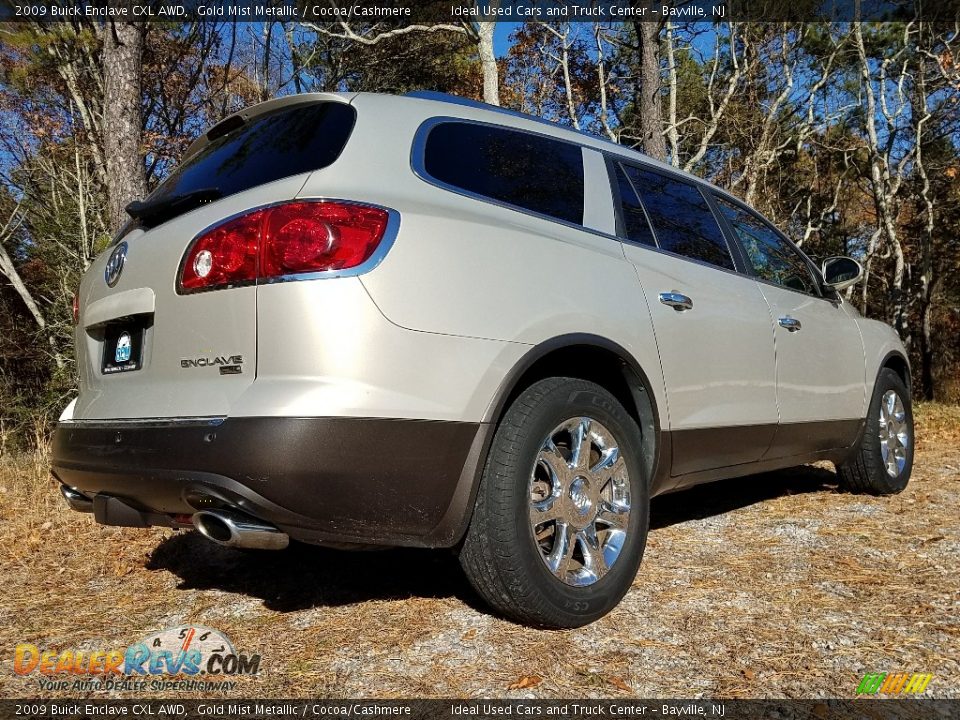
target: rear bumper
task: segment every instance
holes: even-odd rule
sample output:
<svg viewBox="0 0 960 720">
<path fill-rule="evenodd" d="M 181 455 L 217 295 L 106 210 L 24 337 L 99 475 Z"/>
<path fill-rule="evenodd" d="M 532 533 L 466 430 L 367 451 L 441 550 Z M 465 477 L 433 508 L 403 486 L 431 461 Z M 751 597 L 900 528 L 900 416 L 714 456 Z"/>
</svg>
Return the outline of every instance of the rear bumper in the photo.
<svg viewBox="0 0 960 720">
<path fill-rule="evenodd" d="M 441 547 L 457 544 L 468 522 L 480 466 L 490 434 L 488 424 L 372 418 L 230 418 L 210 420 L 159 421 L 155 423 L 114 421 L 102 423 L 63 422 L 54 433 L 52 472 L 59 481 L 94 499 L 94 507 L 105 507 L 105 499 L 114 498 L 141 512 L 142 524 L 172 525 L 171 516 L 219 506 L 233 508 L 273 524 L 293 538 L 307 542 L 340 542 Z M 98 520 L 112 524 L 109 513 L 98 513 Z M 118 520 L 116 524 L 140 524 Z"/>
</svg>

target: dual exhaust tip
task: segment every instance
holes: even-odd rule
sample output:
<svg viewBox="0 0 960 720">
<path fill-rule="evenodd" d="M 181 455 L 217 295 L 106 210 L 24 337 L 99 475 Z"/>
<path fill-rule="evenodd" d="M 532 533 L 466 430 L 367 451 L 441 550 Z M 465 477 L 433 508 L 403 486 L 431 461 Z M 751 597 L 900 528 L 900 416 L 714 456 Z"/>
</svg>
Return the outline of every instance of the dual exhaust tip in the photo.
<svg viewBox="0 0 960 720">
<path fill-rule="evenodd" d="M 289 536 L 275 527 L 246 515 L 228 510 L 204 510 L 192 515 L 192 521 L 195 527 L 204 537 L 222 546 L 246 549 L 271 550 L 281 550 L 289 546 Z"/>
<path fill-rule="evenodd" d="M 236 511 L 216 509 L 200 511 L 194 514 L 191 519 L 194 526 L 204 537 L 222 546 L 246 549 L 269 550 L 283 550 L 289 545 L 289 536 L 274 526 Z M 66 484 L 61 484 L 61 492 L 68 505 L 76 512 L 94 513 L 94 499 Z"/>
</svg>

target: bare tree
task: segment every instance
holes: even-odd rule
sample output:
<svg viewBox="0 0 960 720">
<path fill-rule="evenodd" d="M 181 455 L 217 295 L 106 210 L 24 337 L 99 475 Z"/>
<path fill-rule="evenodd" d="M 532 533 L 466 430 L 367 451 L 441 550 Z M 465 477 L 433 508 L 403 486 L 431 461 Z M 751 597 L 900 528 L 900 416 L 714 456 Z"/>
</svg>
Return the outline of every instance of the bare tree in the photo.
<svg viewBox="0 0 960 720">
<path fill-rule="evenodd" d="M 483 81 L 483 96 L 484 102 L 498 106 L 500 105 L 499 83 L 499 72 L 494 51 L 493 36 L 496 24 L 492 22 L 479 22 L 476 37 L 481 66 Z"/>
<path fill-rule="evenodd" d="M 671 154 L 677 157 L 674 164 L 689 172 L 694 171 L 713 145 L 717 134 L 726 118 L 728 110 L 744 78 L 751 69 L 751 61 L 745 54 L 743 44 L 743 25 L 728 21 L 725 37 L 719 32 L 714 33 L 714 45 L 712 57 L 705 63 L 708 67 L 705 94 L 707 104 L 705 117 L 692 114 L 677 120 L 676 109 L 679 92 L 676 69 L 676 50 L 677 36 L 676 29 L 671 25 L 665 39 L 668 57 L 668 105 L 670 109 L 665 135 L 671 141 Z M 679 147 L 684 134 L 695 139 L 691 144 L 693 149 L 685 160 L 681 160 Z M 727 44 L 728 68 L 724 71 L 722 46 Z"/>
<path fill-rule="evenodd" d="M 571 68 L 571 50 L 573 42 L 573 28 L 571 23 L 553 24 L 537 20 L 534 25 L 553 38 L 554 43 L 542 42 L 539 47 L 541 54 L 550 62 L 551 66 L 543 68 L 544 72 L 552 77 L 559 72 L 562 79 L 563 93 L 565 109 L 572 126 L 577 129 L 581 129 L 580 117 L 573 88 Z"/>
<path fill-rule="evenodd" d="M 604 133 L 615 142 L 619 142 L 619 134 L 612 128 L 610 120 L 611 113 L 609 95 L 609 88 L 613 79 L 607 69 L 607 64 L 604 49 L 606 39 L 603 25 L 598 22 L 593 25 L 593 36 L 596 49 L 596 61 L 597 83 L 599 94 L 599 111 L 598 118 Z"/>
<path fill-rule="evenodd" d="M 890 288 L 893 304 L 893 322 L 901 337 L 906 338 L 907 330 L 906 303 L 903 288 L 906 265 L 903 248 L 897 229 L 898 201 L 897 195 L 907 167 L 915 151 L 915 147 L 897 157 L 897 130 L 908 109 L 905 88 L 910 73 L 908 51 L 911 36 L 915 31 L 914 23 L 904 23 L 900 42 L 894 51 L 884 57 L 877 65 L 876 71 L 864 43 L 861 22 L 853 22 L 852 32 L 857 55 L 866 110 L 863 114 L 866 147 L 870 166 L 870 178 L 877 215 L 877 228 L 869 240 L 865 262 L 865 276 L 862 293 L 862 305 L 865 312 L 870 271 L 881 237 L 894 258 L 894 270 Z M 878 131 L 878 116 L 886 126 L 886 138 L 882 140 Z"/>
<path fill-rule="evenodd" d="M 51 354 L 58 368 L 62 369 L 65 365 L 64 359 L 58 350 L 55 336 L 49 330 L 48 324 L 36 300 L 23 280 L 5 246 L 5 242 L 12 237 L 23 222 L 23 217 L 20 211 L 20 204 L 18 203 L 0 230 L 0 274 L 8 280 L 23 302 L 42 334 L 46 336 L 51 349 Z"/>
<path fill-rule="evenodd" d="M 500 105 L 499 83 L 499 72 L 494 51 L 493 38 L 496 23 L 486 21 L 474 23 L 453 24 L 447 23 L 421 24 L 413 24 L 387 30 L 376 24 L 362 31 L 356 31 L 347 21 L 340 20 L 334 27 L 339 28 L 335 31 L 323 23 L 304 22 L 303 26 L 328 37 L 351 41 L 360 45 L 370 46 L 411 33 L 453 32 L 465 35 L 476 43 L 481 66 L 483 81 L 483 98 L 485 102 L 495 105 Z"/>
</svg>

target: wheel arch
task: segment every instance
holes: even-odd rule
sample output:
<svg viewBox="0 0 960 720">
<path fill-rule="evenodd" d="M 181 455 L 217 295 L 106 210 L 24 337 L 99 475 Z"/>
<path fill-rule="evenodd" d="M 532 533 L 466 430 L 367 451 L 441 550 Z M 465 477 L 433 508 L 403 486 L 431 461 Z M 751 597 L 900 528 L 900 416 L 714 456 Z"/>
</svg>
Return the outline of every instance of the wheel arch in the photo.
<svg viewBox="0 0 960 720">
<path fill-rule="evenodd" d="M 603 387 L 616 397 L 640 427 L 646 475 L 649 481 L 658 476 L 657 470 L 662 450 L 660 417 L 656 399 L 647 375 L 631 353 L 617 343 L 601 336 L 583 333 L 574 333 L 551 338 L 534 346 L 518 361 L 504 379 L 489 406 L 484 420 L 495 428 L 512 402 L 530 385 L 547 377 L 572 377 L 593 382 Z"/>
<path fill-rule="evenodd" d="M 909 362 L 904 354 L 896 350 L 888 353 L 881 362 L 877 372 L 877 377 L 883 369 L 890 369 L 897 373 L 910 393 L 912 394 L 911 372 Z M 874 384 L 876 384 L 876 377 Z"/>
</svg>

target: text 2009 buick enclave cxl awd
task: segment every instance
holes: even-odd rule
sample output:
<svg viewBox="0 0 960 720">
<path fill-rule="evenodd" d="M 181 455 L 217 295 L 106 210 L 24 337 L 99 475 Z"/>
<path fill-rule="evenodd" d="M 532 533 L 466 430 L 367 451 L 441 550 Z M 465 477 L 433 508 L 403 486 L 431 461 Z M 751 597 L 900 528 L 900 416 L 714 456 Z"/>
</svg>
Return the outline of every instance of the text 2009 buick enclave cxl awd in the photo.
<svg viewBox="0 0 960 720">
<path fill-rule="evenodd" d="M 831 257 L 819 269 L 782 234 L 738 199 L 706 183 L 617 145 L 482 104 L 436 95 L 315 94 L 273 100 L 230 116 L 193 143 L 182 163 L 148 198 L 129 207 L 133 219 L 81 282 L 76 338 L 81 390 L 56 427 L 53 469 L 70 504 L 108 525 L 194 527 L 214 541 L 241 547 L 282 548 L 290 538 L 311 543 L 453 547 L 477 592 L 507 616 L 545 626 L 580 626 L 608 612 L 628 590 L 644 551 L 650 496 L 707 481 L 822 460 L 838 463 L 841 481 L 852 490 L 888 494 L 903 489 L 911 473 L 913 444 L 908 365 L 902 345 L 889 326 L 862 318 L 837 292 L 861 277 L 856 261 Z"/>
</svg>

